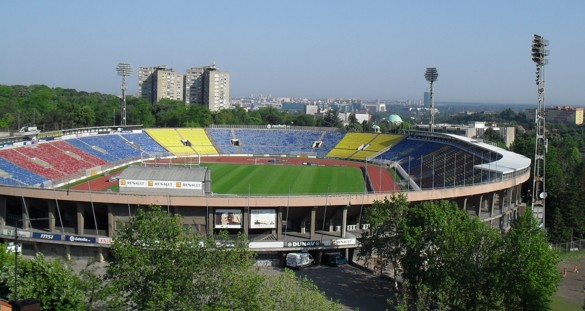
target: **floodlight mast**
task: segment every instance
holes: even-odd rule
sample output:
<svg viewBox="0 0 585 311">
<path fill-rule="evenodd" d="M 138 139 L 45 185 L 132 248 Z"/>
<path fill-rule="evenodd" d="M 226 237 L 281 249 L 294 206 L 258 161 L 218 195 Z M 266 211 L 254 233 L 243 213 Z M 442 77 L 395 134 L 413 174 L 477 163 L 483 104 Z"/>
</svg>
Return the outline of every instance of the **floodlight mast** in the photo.
<svg viewBox="0 0 585 311">
<path fill-rule="evenodd" d="M 430 81 L 430 117 L 429 132 L 434 132 L 434 121 L 435 111 L 434 100 L 433 83 L 437 80 L 438 76 L 438 73 L 436 68 L 432 67 L 433 68 L 426 68 L 425 77 L 425 78 L 429 83 Z"/>
<path fill-rule="evenodd" d="M 541 36 L 534 34 L 532 44 L 532 59 L 536 64 L 536 81 L 538 96 L 537 108 L 535 114 L 535 130 L 536 134 L 535 151 L 533 170 L 532 207 L 532 211 L 535 218 L 539 221 L 539 225 L 543 228 L 545 227 L 545 200 L 547 196 L 545 189 L 545 158 L 547 150 L 547 139 L 545 135 L 545 120 L 544 97 L 545 88 L 544 85 L 544 66 L 549 62 L 546 58 L 550 52 L 544 47 L 548 46 L 548 41 Z"/>
<path fill-rule="evenodd" d="M 126 84 L 126 77 L 131 75 L 132 72 L 132 68 L 130 64 L 126 63 L 119 63 L 116 69 L 117 72 L 119 76 L 122 76 L 122 83 L 121 88 L 122 92 L 121 107 L 121 125 L 124 126 L 126 125 L 126 95 L 125 93 L 127 89 Z"/>
</svg>

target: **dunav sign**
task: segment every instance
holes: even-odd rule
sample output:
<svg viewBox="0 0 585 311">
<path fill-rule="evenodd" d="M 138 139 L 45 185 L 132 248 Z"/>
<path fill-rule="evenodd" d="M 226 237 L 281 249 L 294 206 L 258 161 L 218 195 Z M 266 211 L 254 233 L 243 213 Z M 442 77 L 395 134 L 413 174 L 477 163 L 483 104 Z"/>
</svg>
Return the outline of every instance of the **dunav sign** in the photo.
<svg viewBox="0 0 585 311">
<path fill-rule="evenodd" d="M 322 245 L 321 241 L 290 241 L 292 242 L 287 242 L 286 245 L 288 247 L 317 247 Z"/>
</svg>

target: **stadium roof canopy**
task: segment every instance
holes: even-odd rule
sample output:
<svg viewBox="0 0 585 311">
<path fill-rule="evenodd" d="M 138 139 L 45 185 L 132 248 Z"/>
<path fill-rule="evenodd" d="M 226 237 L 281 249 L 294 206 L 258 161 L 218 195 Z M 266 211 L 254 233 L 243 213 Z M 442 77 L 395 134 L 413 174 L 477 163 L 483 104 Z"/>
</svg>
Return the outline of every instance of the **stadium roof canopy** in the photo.
<svg viewBox="0 0 585 311">
<path fill-rule="evenodd" d="M 445 134 L 454 139 L 466 142 L 471 145 L 475 145 L 481 148 L 501 155 L 500 159 L 496 161 L 479 165 L 476 165 L 476 168 L 507 174 L 530 167 L 531 161 L 530 159 L 524 156 L 477 140 L 453 134 Z"/>
</svg>

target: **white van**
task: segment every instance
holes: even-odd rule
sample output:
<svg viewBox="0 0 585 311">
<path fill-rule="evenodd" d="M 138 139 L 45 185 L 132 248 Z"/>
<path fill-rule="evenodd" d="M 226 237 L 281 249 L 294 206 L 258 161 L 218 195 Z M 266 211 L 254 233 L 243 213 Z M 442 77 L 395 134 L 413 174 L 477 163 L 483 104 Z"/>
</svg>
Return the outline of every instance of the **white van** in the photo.
<svg viewBox="0 0 585 311">
<path fill-rule="evenodd" d="M 310 254 L 305 252 L 300 252 L 302 253 L 288 253 L 286 257 L 286 266 L 293 269 L 299 269 L 312 265 L 314 262 L 314 260 Z"/>
</svg>

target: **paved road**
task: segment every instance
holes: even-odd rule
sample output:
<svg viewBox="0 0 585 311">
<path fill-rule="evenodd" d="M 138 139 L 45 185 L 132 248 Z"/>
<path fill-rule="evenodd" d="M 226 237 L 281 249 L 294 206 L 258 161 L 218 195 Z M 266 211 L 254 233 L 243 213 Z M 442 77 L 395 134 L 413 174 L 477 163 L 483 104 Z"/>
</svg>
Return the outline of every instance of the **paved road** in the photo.
<svg viewBox="0 0 585 311">
<path fill-rule="evenodd" d="M 387 298 L 392 297 L 392 285 L 391 281 L 379 277 L 348 264 L 338 267 L 314 266 L 294 272 L 299 276 L 305 276 L 312 281 L 328 297 L 339 302 L 345 306 L 347 310 L 374 311 L 392 309 L 387 303 Z"/>
</svg>

